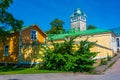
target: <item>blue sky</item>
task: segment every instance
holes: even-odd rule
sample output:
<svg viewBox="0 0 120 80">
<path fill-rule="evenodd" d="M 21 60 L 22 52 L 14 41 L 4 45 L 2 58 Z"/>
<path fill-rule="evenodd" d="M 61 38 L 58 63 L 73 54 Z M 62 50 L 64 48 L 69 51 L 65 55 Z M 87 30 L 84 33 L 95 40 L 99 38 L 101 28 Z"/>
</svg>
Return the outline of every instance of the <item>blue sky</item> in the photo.
<svg viewBox="0 0 120 80">
<path fill-rule="evenodd" d="M 14 0 L 13 4 L 9 7 L 8 11 L 12 13 L 13 14 L 15 18 L 20 19 L 24 21 L 24 25 L 26 26 L 34 24 L 37 24 L 41 29 L 45 31 L 51 28 L 50 22 L 57 18 L 64 21 L 65 23 L 64 27 L 66 30 L 70 29 L 70 16 L 73 12 L 75 9 L 79 7 L 80 9 L 86 13 L 87 17 L 87 25 L 94 25 L 98 27 L 99 28 L 108 29 L 118 27 L 120 27 L 120 0 Z"/>
</svg>

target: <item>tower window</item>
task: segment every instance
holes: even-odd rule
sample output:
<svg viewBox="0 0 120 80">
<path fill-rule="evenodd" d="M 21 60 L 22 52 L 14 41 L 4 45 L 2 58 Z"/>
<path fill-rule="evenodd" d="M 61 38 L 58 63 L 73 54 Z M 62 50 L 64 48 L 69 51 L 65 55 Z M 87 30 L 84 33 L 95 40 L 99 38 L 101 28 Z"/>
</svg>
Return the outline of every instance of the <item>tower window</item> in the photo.
<svg viewBox="0 0 120 80">
<path fill-rule="evenodd" d="M 31 38 L 32 40 L 36 40 L 37 38 L 37 31 L 36 30 L 32 30 L 31 33 Z"/>
<path fill-rule="evenodd" d="M 85 17 L 82 16 L 81 19 L 84 20 L 85 20 Z"/>
</svg>

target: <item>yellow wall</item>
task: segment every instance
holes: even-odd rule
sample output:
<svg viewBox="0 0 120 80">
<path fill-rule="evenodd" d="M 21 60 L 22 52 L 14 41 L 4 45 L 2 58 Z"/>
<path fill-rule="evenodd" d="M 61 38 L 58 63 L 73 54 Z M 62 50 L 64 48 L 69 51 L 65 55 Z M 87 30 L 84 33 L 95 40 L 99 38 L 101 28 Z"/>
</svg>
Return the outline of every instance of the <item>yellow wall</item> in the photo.
<svg viewBox="0 0 120 80">
<path fill-rule="evenodd" d="M 22 62 L 31 62 L 29 63 L 36 62 L 41 62 L 41 61 L 40 57 L 38 60 L 38 54 L 39 56 L 41 52 L 40 48 L 40 44 L 39 46 L 33 46 L 32 44 L 33 40 L 31 38 L 31 30 L 36 30 L 37 32 L 37 42 L 41 44 L 41 43 L 45 43 L 45 41 L 46 35 L 36 26 L 32 26 L 34 27 L 31 27 L 22 31 L 22 43 L 23 45 L 21 49 L 22 58 L 21 56 L 22 60 L 21 58 Z"/>
<path fill-rule="evenodd" d="M 106 49 L 107 48 L 110 48 L 111 50 L 111 33 L 108 33 L 104 34 L 99 34 L 95 35 L 85 36 L 78 37 L 74 40 L 77 41 L 85 40 L 88 36 L 88 40 L 92 42 L 96 42 L 97 41 L 96 45 L 97 44 L 98 44 L 102 46 L 103 46 L 103 47 L 97 46 L 95 46 L 91 49 L 91 51 L 98 52 L 99 52 L 97 56 L 95 57 L 98 58 L 103 58 L 109 56 L 107 55 L 113 56 L 113 51 L 108 49 Z M 107 47 L 105 48 L 102 48 L 105 47 Z"/>
<path fill-rule="evenodd" d="M 41 57 L 42 58 L 44 50 L 39 46 L 41 45 L 36 46 L 28 45 L 29 46 L 25 45 L 24 45 L 21 50 L 22 56 L 21 54 L 22 58 L 21 56 L 22 60 L 22 62 L 27 62 L 25 63 L 29 62 L 32 63 L 37 62 L 41 62 L 42 61 Z"/>
<path fill-rule="evenodd" d="M 103 58 L 104 58 L 108 56 L 109 54 L 109 56 L 113 56 L 113 50 L 107 49 L 105 49 L 108 48 L 111 48 L 111 43 L 110 45 L 111 41 L 111 34 L 113 33 L 103 33 L 105 34 L 100 34 L 85 36 L 79 36 L 73 41 L 78 42 L 79 45 L 79 41 L 84 40 L 87 38 L 88 38 L 88 40 L 92 42 L 96 42 L 97 40 L 97 44 L 102 45 L 100 46 L 97 46 L 97 45 L 92 48 L 91 47 L 91 51 L 95 52 L 99 52 L 97 56 L 96 55 L 96 59 L 100 58 L 98 59 Z M 63 38 L 62 40 L 54 40 L 54 42 L 59 43 L 64 42 Z M 77 46 L 76 48 L 73 49 L 76 50 L 77 50 Z M 50 42 L 47 43 L 50 44 Z M 106 47 L 106 48 L 102 48 L 104 47 Z M 101 46 L 104 46 L 102 47 Z"/>
<path fill-rule="evenodd" d="M 26 29 L 22 31 L 22 43 L 25 44 L 30 44 L 34 41 L 31 39 L 31 30 L 36 30 L 37 32 L 37 42 L 42 43 L 46 42 L 45 41 L 45 35 L 43 33 L 38 27 L 34 26 L 33 27 Z"/>
<path fill-rule="evenodd" d="M 110 42 L 111 44 L 111 33 L 107 33 L 105 34 L 99 34 L 95 35 L 85 36 L 78 37 L 74 40 L 77 41 L 85 40 L 88 36 L 89 37 L 88 40 L 92 42 L 96 42 L 97 40 L 97 44 L 98 44 L 105 47 L 110 48 L 111 47 Z"/>
<path fill-rule="evenodd" d="M 63 43 L 65 41 L 62 39 L 58 40 L 53 41 L 56 43 Z M 51 44 L 51 41 L 47 41 L 47 44 Z"/>
<path fill-rule="evenodd" d="M 112 58 L 113 54 L 113 51 L 109 49 L 106 49 L 106 48 L 95 45 L 92 49 L 91 47 L 91 51 L 94 52 L 99 52 L 96 57 L 95 59 L 100 59 L 108 57 L 106 56 L 111 56 Z"/>
<path fill-rule="evenodd" d="M 0 63 L 5 63 L 3 62 L 10 63 L 17 63 L 18 61 L 18 47 L 19 43 L 18 45 L 19 38 L 19 34 L 17 33 L 13 33 L 15 34 L 11 34 L 13 35 L 9 38 L 6 39 L 8 40 L 4 43 L 7 45 L 9 45 L 9 55 L 8 56 L 4 56 L 4 45 L 5 44 L 1 43 L 0 48 Z"/>
</svg>

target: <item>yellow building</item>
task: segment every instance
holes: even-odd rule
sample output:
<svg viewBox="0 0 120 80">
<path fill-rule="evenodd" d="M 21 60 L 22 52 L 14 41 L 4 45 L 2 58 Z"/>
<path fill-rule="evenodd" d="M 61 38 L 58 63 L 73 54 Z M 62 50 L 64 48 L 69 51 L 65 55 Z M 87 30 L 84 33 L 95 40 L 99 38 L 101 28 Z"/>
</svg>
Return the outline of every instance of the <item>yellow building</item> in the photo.
<svg viewBox="0 0 120 80">
<path fill-rule="evenodd" d="M 34 44 L 38 44 L 37 45 L 41 44 L 45 44 L 46 39 L 47 35 L 36 25 L 31 25 L 33 26 L 24 27 L 19 31 L 18 32 L 14 32 L 14 34 L 11 30 L 11 37 L 7 39 L 7 40 L 4 45 L 3 42 L 0 46 L 0 63 L 6 63 L 21 64 L 29 64 L 38 62 L 42 61 L 40 59 L 36 58 L 36 56 L 38 53 L 34 51 L 35 48 L 39 49 L 39 46 L 37 46 L 33 47 Z"/>
<path fill-rule="evenodd" d="M 91 51 L 98 52 L 99 52 L 95 58 L 96 59 L 106 58 L 108 56 L 113 56 L 115 52 L 116 54 L 117 52 L 117 50 L 115 37 L 116 37 L 114 33 L 112 31 L 108 30 L 100 29 L 86 30 L 86 18 L 87 18 L 86 14 L 82 12 L 79 8 L 77 8 L 70 17 L 70 20 L 71 28 L 69 32 L 70 33 L 60 34 L 49 34 L 49 38 L 47 39 L 51 40 L 51 38 L 54 42 L 59 43 L 64 42 L 64 39 L 68 38 L 72 36 L 79 36 L 74 40 L 76 45 L 77 43 L 78 45 L 79 41 L 84 40 L 87 38 L 88 38 L 88 40 L 92 42 L 96 42 L 97 41 L 96 45 L 91 49 Z M 50 44 L 49 42 L 48 44 Z"/>
<path fill-rule="evenodd" d="M 78 37 L 74 40 L 75 44 L 80 44 L 78 43 L 82 40 L 85 40 L 87 37 L 90 42 L 95 42 L 97 41 L 96 45 L 90 50 L 94 52 L 99 52 L 97 56 L 96 55 L 95 59 L 99 59 L 108 57 L 109 56 L 107 55 L 112 56 L 115 54 L 113 53 L 117 53 L 116 44 L 114 32 L 113 34 L 112 31 L 100 29 L 94 29 L 92 30 L 80 31 L 74 32 L 63 34 L 49 35 L 47 36 L 49 36 L 49 40 L 53 39 L 52 40 L 56 43 L 59 43 L 64 42 L 64 39 L 74 36 L 76 36 Z M 48 44 L 50 44 L 49 41 Z"/>
<path fill-rule="evenodd" d="M 111 29 L 116 35 L 116 40 L 117 46 L 117 50 L 120 51 L 120 27 Z"/>
</svg>

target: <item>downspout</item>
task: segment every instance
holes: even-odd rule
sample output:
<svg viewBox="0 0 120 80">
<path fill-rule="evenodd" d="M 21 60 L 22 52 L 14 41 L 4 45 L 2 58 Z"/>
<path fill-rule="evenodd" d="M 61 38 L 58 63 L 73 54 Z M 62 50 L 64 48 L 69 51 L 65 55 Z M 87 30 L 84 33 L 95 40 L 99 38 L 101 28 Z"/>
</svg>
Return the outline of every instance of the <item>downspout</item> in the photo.
<svg viewBox="0 0 120 80">
<path fill-rule="evenodd" d="M 48 47 L 48 40 L 46 36 L 45 38 L 45 45 L 47 49 Z"/>
<path fill-rule="evenodd" d="M 47 43 L 46 40 L 46 36 L 45 39 L 44 43 L 46 44 Z"/>
<path fill-rule="evenodd" d="M 19 34 L 19 46 L 18 59 L 18 66 L 20 64 L 22 60 L 21 53 L 22 41 L 22 34 L 20 29 Z"/>
</svg>

